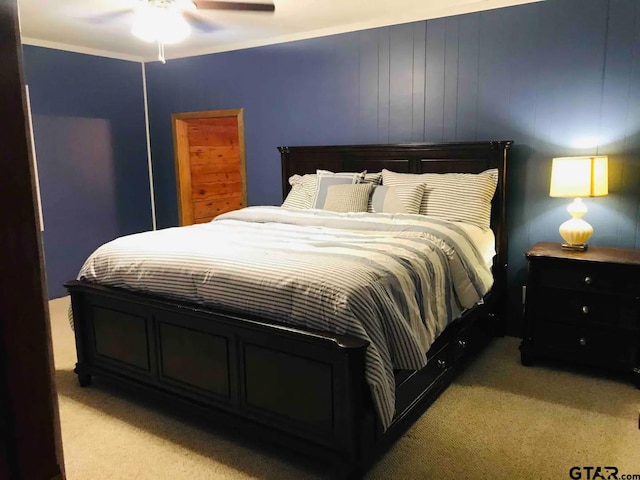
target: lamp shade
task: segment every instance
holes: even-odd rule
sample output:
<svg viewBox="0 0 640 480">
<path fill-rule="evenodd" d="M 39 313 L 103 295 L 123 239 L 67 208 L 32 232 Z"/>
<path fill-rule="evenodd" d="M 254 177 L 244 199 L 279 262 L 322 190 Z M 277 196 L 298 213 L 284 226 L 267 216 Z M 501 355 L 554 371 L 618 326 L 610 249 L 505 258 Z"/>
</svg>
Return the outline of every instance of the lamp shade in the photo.
<svg viewBox="0 0 640 480">
<path fill-rule="evenodd" d="M 608 156 L 591 156 L 589 157 L 563 157 L 553 158 L 550 188 L 550 197 L 584 197 L 603 196 L 608 194 Z"/>
</svg>

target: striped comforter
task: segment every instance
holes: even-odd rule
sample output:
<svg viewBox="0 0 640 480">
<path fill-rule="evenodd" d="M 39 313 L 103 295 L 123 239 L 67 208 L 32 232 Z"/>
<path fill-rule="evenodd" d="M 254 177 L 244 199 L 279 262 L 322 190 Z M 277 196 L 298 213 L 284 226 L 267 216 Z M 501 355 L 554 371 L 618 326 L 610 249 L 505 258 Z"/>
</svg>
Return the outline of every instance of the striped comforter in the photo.
<svg viewBox="0 0 640 480">
<path fill-rule="evenodd" d="M 467 234 L 453 223 L 418 215 L 398 214 L 341 213 L 318 210 L 298 210 L 262 206 L 246 208 L 221 215 L 210 223 L 128 235 L 104 244 L 87 259 L 76 278 L 81 280 L 192 301 L 202 304 L 260 315 L 264 318 L 319 330 L 352 335 L 370 342 L 366 355 L 366 375 L 380 419 L 386 429 L 394 415 L 394 369 L 418 369 L 426 365 L 426 351 L 453 318 L 479 301 L 492 285 L 491 273 Z"/>
</svg>

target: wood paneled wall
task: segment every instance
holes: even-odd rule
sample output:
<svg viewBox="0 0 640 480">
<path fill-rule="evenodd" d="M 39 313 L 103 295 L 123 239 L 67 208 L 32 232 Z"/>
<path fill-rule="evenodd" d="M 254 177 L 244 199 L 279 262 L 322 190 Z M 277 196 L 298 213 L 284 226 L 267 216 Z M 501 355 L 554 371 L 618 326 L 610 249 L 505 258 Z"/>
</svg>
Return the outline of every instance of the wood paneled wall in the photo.
<svg viewBox="0 0 640 480">
<path fill-rule="evenodd" d="M 557 227 L 567 217 L 565 201 L 548 197 L 551 157 L 561 155 L 607 153 L 610 157 L 610 196 L 589 200 L 587 219 L 595 228 L 593 244 L 640 247 L 640 23 L 640 3 L 636 0 L 548 0 L 519 6 L 231 52 L 146 64 L 147 72 L 159 225 L 176 225 L 177 217 L 170 127 L 167 120 L 172 112 L 243 107 L 245 112 L 248 204 L 278 204 L 282 201 L 278 145 L 334 144 L 511 139 L 516 141 L 510 155 L 508 216 L 510 221 L 510 334 L 520 334 L 521 287 L 525 279 L 524 252 L 536 241 L 558 241 Z"/>
<path fill-rule="evenodd" d="M 26 45 L 22 48 L 24 55 L 25 79 L 29 87 L 44 220 L 44 242 L 48 289 L 51 299 L 67 295 L 63 284 L 76 276 L 88 255 L 101 244 L 122 235 L 152 229 L 152 216 L 147 157 L 141 64 L 133 62 Z"/>
</svg>

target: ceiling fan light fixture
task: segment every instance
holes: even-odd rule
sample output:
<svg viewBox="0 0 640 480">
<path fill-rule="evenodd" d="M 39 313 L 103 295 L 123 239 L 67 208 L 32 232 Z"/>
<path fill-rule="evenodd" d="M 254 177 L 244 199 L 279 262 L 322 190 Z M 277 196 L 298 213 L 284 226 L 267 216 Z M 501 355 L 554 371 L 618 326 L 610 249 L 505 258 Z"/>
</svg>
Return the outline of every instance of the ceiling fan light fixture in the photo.
<svg viewBox="0 0 640 480">
<path fill-rule="evenodd" d="M 159 42 L 163 44 L 173 44 L 178 43 L 186 38 L 190 34 L 191 29 L 179 10 L 171 8 L 160 7 L 145 3 L 140 5 L 136 12 L 132 27 L 132 34 L 138 38 L 146 42 Z"/>
<path fill-rule="evenodd" d="M 195 4 L 192 0 L 174 0 L 173 4 L 176 9 L 183 11 L 196 11 L 197 9 L 196 5 Z"/>
</svg>

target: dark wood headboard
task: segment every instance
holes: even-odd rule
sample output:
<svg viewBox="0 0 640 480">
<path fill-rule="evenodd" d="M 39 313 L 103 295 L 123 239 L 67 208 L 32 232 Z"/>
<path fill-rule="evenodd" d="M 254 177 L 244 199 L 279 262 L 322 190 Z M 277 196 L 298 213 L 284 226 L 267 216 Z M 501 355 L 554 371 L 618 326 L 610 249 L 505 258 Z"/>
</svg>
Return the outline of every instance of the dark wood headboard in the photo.
<svg viewBox="0 0 640 480">
<path fill-rule="evenodd" d="M 317 146 L 278 146 L 281 156 L 283 200 L 291 189 L 287 179 L 295 174 L 315 173 L 318 168 L 334 171 L 358 171 L 379 172 L 384 168 L 395 172 L 408 173 L 446 173 L 451 172 L 478 173 L 491 168 L 498 168 L 499 178 L 496 192 L 492 201 L 491 225 L 496 237 L 496 255 L 493 268 L 497 290 L 502 293 L 506 292 L 507 240 L 506 217 L 506 190 L 505 186 L 508 150 L 513 141 L 483 141 L 477 142 L 388 144 Z"/>
</svg>

